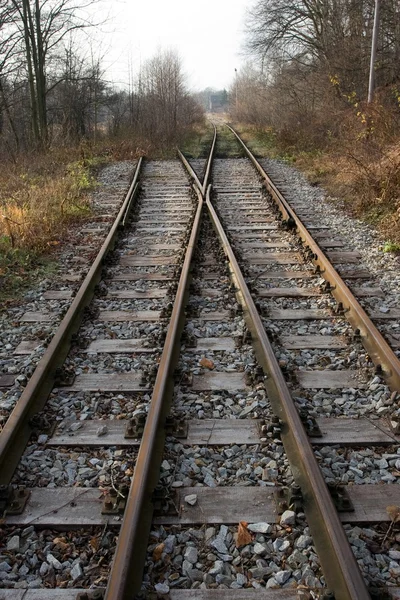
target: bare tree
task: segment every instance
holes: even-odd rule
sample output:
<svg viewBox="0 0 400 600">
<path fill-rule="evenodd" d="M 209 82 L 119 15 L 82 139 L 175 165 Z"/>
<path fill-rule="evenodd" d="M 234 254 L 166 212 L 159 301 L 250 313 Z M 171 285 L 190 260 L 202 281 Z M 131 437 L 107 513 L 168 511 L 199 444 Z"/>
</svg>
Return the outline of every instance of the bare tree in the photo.
<svg viewBox="0 0 400 600">
<path fill-rule="evenodd" d="M 261 62 L 278 57 L 282 60 L 296 61 L 301 65 L 320 69 L 321 74 L 336 80 L 342 97 L 354 92 L 359 99 L 365 97 L 367 89 L 369 62 L 374 10 L 374 0 L 297 0 L 291 3 L 284 0 L 259 0 L 249 13 L 248 22 L 248 50 L 260 58 Z M 384 86 L 388 79 L 384 72 L 390 72 L 392 77 L 398 78 L 400 74 L 399 55 L 400 36 L 399 19 L 400 6 L 397 0 L 389 0 L 382 5 L 382 33 L 378 50 L 378 65 L 377 78 Z"/>
<path fill-rule="evenodd" d="M 131 104 L 137 106 L 141 117 L 136 119 L 136 125 L 139 131 L 149 140 L 168 147 L 177 140 L 183 131 L 194 122 L 202 118 L 202 112 L 186 89 L 180 57 L 171 50 L 160 51 L 152 58 L 145 62 L 138 76 L 136 88 L 134 95 L 135 101 Z"/>
<path fill-rule="evenodd" d="M 31 110 L 32 133 L 34 142 L 39 146 L 44 147 L 48 144 L 48 127 L 47 98 L 51 88 L 48 84 L 48 72 L 50 63 L 61 43 L 68 34 L 78 29 L 84 29 L 93 25 L 85 14 L 85 10 L 99 0 L 87 0 L 83 2 L 76 0 L 9 0 L 9 4 L 13 11 L 13 17 L 9 25 L 14 39 L 19 39 L 19 50 L 24 59 L 29 87 Z M 19 55 L 14 55 L 15 60 L 19 59 Z"/>
<path fill-rule="evenodd" d="M 71 41 L 67 47 L 65 47 L 63 56 L 59 60 L 60 71 L 53 76 L 49 76 L 49 86 L 51 90 L 48 102 L 48 113 L 56 130 L 61 133 L 60 139 L 76 142 L 83 137 L 92 137 L 95 141 L 99 108 L 105 101 L 106 84 L 103 80 L 103 72 L 101 66 L 100 59 L 80 55 Z"/>
</svg>

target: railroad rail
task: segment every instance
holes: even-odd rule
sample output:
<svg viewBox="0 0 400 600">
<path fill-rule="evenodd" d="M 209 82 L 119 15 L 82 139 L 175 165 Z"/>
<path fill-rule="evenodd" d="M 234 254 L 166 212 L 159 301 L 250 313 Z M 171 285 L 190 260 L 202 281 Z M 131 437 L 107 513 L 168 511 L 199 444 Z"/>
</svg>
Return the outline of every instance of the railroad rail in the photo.
<svg viewBox="0 0 400 600">
<path fill-rule="evenodd" d="M 340 418 L 332 420 L 313 417 L 313 403 L 320 390 L 363 389 L 372 363 L 363 356 L 364 370 L 346 369 L 332 354 L 347 348 L 345 317 L 357 332 L 354 353 L 365 345 L 379 372 L 393 391 L 398 391 L 399 361 L 303 223 L 238 136 L 232 129 L 282 214 L 286 229 L 279 224 L 248 159 L 233 161 L 215 159 L 217 132 L 201 179 L 182 154 L 178 153 L 194 185 L 192 191 L 178 162 L 147 164 L 139 177 L 140 165 L 112 230 L 74 302 L 0 436 L 0 468 L 6 525 L 11 528 L 9 546 L 16 530 L 33 525 L 39 528 L 105 527 L 120 530 L 112 566 L 99 589 L 72 587 L 41 592 L 43 598 L 125 600 L 142 591 L 147 598 L 154 593 L 173 600 L 226 598 L 226 586 L 233 598 L 294 598 L 296 581 L 316 597 L 358 600 L 377 596 L 369 580 L 368 587 L 342 524 L 384 522 L 390 526 L 381 548 L 396 523 L 385 508 L 400 505 L 400 494 L 394 485 L 369 486 L 364 495 L 350 485 L 350 496 L 357 505 L 354 515 L 346 502 L 339 513 L 327 485 L 321 449 L 332 446 L 346 447 L 352 434 L 355 447 L 397 447 L 396 433 L 380 420 Z M 41 411 L 57 377 L 55 395 L 68 405 L 70 394 L 96 394 L 110 405 L 119 391 L 130 397 L 119 400 L 125 407 L 116 413 L 129 419 L 93 418 L 45 436 L 44 447 L 68 449 L 110 448 L 111 463 L 118 461 L 112 447 L 124 448 L 126 467 L 117 477 L 102 473 L 104 501 L 99 495 L 96 475 L 81 488 L 72 476 L 73 487 L 20 489 L 17 493 L 11 489 L 21 483 L 24 467 L 15 468 L 32 432 L 33 415 Z M 219 471 L 200 457 L 206 483 L 188 486 L 185 479 L 196 481 L 197 462 L 184 472 L 181 451 L 215 446 L 217 457 L 228 449 L 230 457 L 243 453 L 243 465 L 253 456 L 258 465 L 247 481 L 249 486 L 226 486 L 225 462 L 216 457 Z M 189 534 L 185 566 L 178 560 L 172 578 L 160 583 L 171 562 L 165 532 L 176 527 L 193 527 L 205 547 L 203 525 L 220 526 L 220 534 L 209 533 L 216 576 L 195 567 L 199 552 Z M 315 565 L 309 584 L 292 556 L 279 551 L 283 534 L 306 543 L 308 526 L 317 553 L 314 562 L 306 554 L 300 559 Z M 119 226 L 123 224 L 123 237 L 84 320 L 83 328 L 73 342 L 79 361 L 69 354 L 64 372 L 55 371 L 67 357 L 72 334 L 93 296 L 108 249 L 115 243 Z M 288 334 L 287 322 L 309 322 L 306 332 L 333 318 L 346 335 Z M 229 552 L 234 545 L 232 529 L 239 521 L 246 540 L 242 545 L 254 549 L 253 563 Z M 298 368 L 298 349 L 316 349 L 313 359 L 318 369 Z M 272 555 L 268 534 L 276 546 L 278 572 L 270 569 L 265 557 Z M 306 245 L 307 253 L 301 259 L 294 237 L 293 228 Z M 89 348 L 77 350 L 91 330 L 97 333 Z M 322 370 L 325 348 L 335 369 Z M 93 366 L 82 361 L 81 352 L 93 353 Z M 265 590 L 266 577 L 273 587 L 291 585 L 280 590 Z M 330 286 L 312 285 L 321 274 Z M 159 528 L 155 543 L 147 541 L 153 528 Z M 4 590 L 4 599 L 16 597 L 16 590 Z M 26 591 L 26 600 L 37 598 L 37 590 Z M 285 347 L 285 359 L 277 358 L 277 347 Z M 281 458 L 266 461 L 270 448 Z M 344 491 L 336 485 L 336 494 L 343 505 Z M 100 323 L 125 323 L 114 330 Z M 112 309 L 104 308 L 104 297 L 110 298 Z M 27 449 L 25 461 L 38 450 Z M 118 358 L 102 362 L 102 354 Z M 218 337 L 208 334 L 219 329 L 224 333 Z M 292 569 L 285 569 L 286 560 L 294 562 Z M 224 282 L 224 267 L 232 283 Z M 296 306 L 300 299 L 312 308 Z M 85 578 L 78 568 L 77 583 Z M 291 282 L 295 280 L 303 284 L 293 289 Z M 397 597 L 381 586 L 387 597 Z M 127 213 L 136 211 L 131 224 Z M 326 310 L 339 303 L 339 311 Z M 144 339 L 131 337 L 137 330 Z M 148 363 L 136 357 L 148 355 Z M 177 458 L 172 469 L 170 455 Z M 143 364 L 139 377 L 136 364 Z M 234 348 L 244 348 L 237 357 Z M 272 287 L 277 279 L 284 285 Z M 162 490 L 157 486 L 161 472 Z M 278 308 L 267 303 L 279 301 Z"/>
</svg>

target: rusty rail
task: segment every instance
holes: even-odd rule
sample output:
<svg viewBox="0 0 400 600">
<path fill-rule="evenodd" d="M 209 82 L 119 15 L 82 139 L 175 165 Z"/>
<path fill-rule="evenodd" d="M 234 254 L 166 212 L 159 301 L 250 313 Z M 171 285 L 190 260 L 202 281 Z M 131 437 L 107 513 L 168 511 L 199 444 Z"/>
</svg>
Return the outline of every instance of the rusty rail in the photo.
<svg viewBox="0 0 400 600">
<path fill-rule="evenodd" d="M 178 156 L 184 165 L 193 181 L 200 191 L 203 197 L 205 196 L 208 185 L 212 167 L 212 162 L 216 146 L 217 132 L 215 125 L 213 125 L 214 129 L 214 134 L 209 155 L 207 161 L 203 183 L 201 183 L 197 175 L 191 166 L 189 162 L 179 149 L 177 149 Z"/>
<path fill-rule="evenodd" d="M 393 391 L 400 391 L 400 361 L 382 335 L 364 310 L 318 244 L 316 242 L 294 210 L 289 204 L 278 189 L 273 183 L 257 160 L 233 128 L 228 126 L 242 146 L 252 163 L 264 180 L 266 187 L 279 209 L 284 219 L 293 222 L 299 235 L 313 256 L 312 261 L 319 269 L 321 275 L 330 285 L 330 291 L 337 301 L 342 304 L 347 319 L 354 329 L 358 330 L 363 344 L 377 368 L 381 370 L 386 382 Z"/>
<path fill-rule="evenodd" d="M 32 432 L 29 421 L 32 416 L 43 408 L 50 392 L 54 384 L 57 368 L 63 364 L 70 348 L 72 336 L 78 329 L 83 317 L 83 311 L 93 298 L 95 286 L 100 279 L 104 260 L 107 254 L 114 245 L 119 227 L 125 219 L 134 199 L 138 189 L 137 183 L 142 165 L 142 158 L 140 158 L 136 167 L 133 179 L 120 210 L 93 264 L 83 282 L 78 292 L 39 363 L 5 425 L 0 435 L 0 484 L 8 484 Z"/>
<path fill-rule="evenodd" d="M 180 338 L 184 323 L 184 311 L 187 299 L 191 263 L 197 240 L 203 205 L 202 195 L 197 189 L 198 205 L 185 257 L 163 351 L 160 362 L 150 405 L 124 515 L 110 577 L 105 596 L 106 600 L 131 600 L 140 590 L 153 512 L 152 496 L 158 481 L 165 439 L 165 421 L 170 409 L 174 386 L 173 377 L 179 355 Z"/>
<path fill-rule="evenodd" d="M 246 323 L 252 335 L 253 343 L 258 359 L 266 375 L 266 387 L 274 412 L 282 421 L 282 440 L 296 481 L 301 487 L 305 512 L 328 586 L 338 600 L 366 600 L 370 599 L 365 583 L 324 480 L 310 443 L 280 368 L 260 317 L 230 244 L 210 199 L 211 185 L 207 191 L 206 205 L 214 228 L 219 238 L 229 262 L 229 268 L 238 299 L 243 308 Z"/>
</svg>

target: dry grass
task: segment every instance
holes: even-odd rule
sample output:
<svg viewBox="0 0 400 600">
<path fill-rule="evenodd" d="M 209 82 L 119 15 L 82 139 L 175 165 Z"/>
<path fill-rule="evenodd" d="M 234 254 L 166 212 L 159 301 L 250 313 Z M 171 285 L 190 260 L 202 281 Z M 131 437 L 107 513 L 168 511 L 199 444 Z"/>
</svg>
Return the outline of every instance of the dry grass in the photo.
<svg viewBox="0 0 400 600">
<path fill-rule="evenodd" d="M 17 296 L 39 276 L 47 276 L 54 268 L 52 261 L 52 251 L 59 243 L 73 222 L 89 216 L 91 211 L 87 193 L 95 184 L 93 169 L 105 159 L 89 156 L 85 148 L 54 150 L 45 155 L 30 155 L 20 156 L 17 162 L 3 162 L 0 174 L 0 298 L 3 302 Z"/>
<path fill-rule="evenodd" d="M 400 249 L 400 143 L 380 148 L 379 153 L 358 146 L 344 147 L 342 155 L 335 151 L 316 155 L 301 155 L 296 159 L 296 164 L 307 176 L 312 183 L 322 185 L 330 195 L 342 201 L 345 208 L 351 215 L 358 217 L 376 227 L 384 239 L 388 242 L 387 247 L 393 250 Z"/>
<path fill-rule="evenodd" d="M 306 152 L 295 146 L 286 147 L 284 141 L 268 128 L 257 131 L 246 125 L 239 126 L 244 138 L 258 155 L 282 158 L 294 163 L 307 177 L 313 185 L 322 185 L 333 198 L 338 198 L 349 213 L 373 225 L 387 242 L 384 247 L 391 251 L 400 251 L 400 114 L 397 107 L 385 108 L 379 104 L 372 107 L 362 107 L 352 108 L 341 114 L 341 125 L 336 135 L 326 140 L 323 147 Z"/>
<path fill-rule="evenodd" d="M 52 244 L 56 243 L 58 237 L 71 220 L 89 213 L 90 209 L 85 193 L 93 187 L 94 181 L 90 171 L 96 162 L 92 159 L 79 158 L 75 155 L 65 152 L 57 156 L 51 154 L 47 156 L 25 157 L 16 164 L 8 164 L 2 171 L 0 177 L 0 237 L 3 247 L 10 247 L 38 252 L 42 252 Z"/>
</svg>

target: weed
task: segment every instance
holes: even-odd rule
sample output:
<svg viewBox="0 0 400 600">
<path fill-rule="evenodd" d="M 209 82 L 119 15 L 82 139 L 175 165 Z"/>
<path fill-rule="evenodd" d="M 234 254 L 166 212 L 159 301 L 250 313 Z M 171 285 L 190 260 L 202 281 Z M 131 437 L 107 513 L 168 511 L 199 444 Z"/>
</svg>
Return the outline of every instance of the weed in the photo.
<svg viewBox="0 0 400 600">
<path fill-rule="evenodd" d="M 1 238 L 7 237 L 12 248 L 37 252 L 43 252 L 61 234 L 72 220 L 90 215 L 90 206 L 85 195 L 96 184 L 91 172 L 91 162 L 86 160 L 79 160 L 53 165 L 52 169 L 46 170 L 40 161 L 28 171 L 24 169 L 19 173 L 17 168 L 7 177 L 3 175 L 4 191 L 0 198 L 0 234 Z"/>
<path fill-rule="evenodd" d="M 209 153 L 214 133 L 214 129 L 209 122 L 205 126 L 199 127 L 192 131 L 183 143 L 180 149 L 182 150 L 186 157 L 190 159 L 207 158 Z"/>
<path fill-rule="evenodd" d="M 245 156 L 244 150 L 239 145 L 235 137 L 231 131 L 226 127 L 218 128 L 218 133 L 216 149 L 216 156 L 219 158 L 240 158 Z"/>
<path fill-rule="evenodd" d="M 0 301 L 5 308 L 5 301 L 20 294 L 31 286 L 34 281 L 41 277 L 46 277 L 55 272 L 56 266 L 55 262 L 46 257 L 38 255 L 34 252 L 12 247 L 11 242 L 8 236 L 0 236 Z"/>
<path fill-rule="evenodd" d="M 386 241 L 383 247 L 383 252 L 388 253 L 399 253 L 400 251 L 400 243 L 396 243 L 391 241 Z"/>
</svg>

